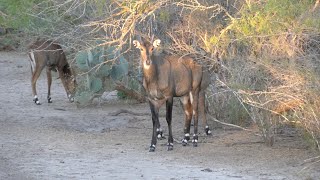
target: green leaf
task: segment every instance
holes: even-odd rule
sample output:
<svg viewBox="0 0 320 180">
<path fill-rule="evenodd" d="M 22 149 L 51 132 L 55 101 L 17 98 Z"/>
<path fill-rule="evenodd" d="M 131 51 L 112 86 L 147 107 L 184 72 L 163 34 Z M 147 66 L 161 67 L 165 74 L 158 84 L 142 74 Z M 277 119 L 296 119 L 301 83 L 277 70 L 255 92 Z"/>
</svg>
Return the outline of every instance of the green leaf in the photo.
<svg viewBox="0 0 320 180">
<path fill-rule="evenodd" d="M 87 63 L 87 57 L 88 59 L 87 52 L 85 51 L 81 51 L 77 53 L 76 56 L 76 64 L 79 69 L 83 71 L 88 71 L 89 69 L 89 67 Z"/>
<path fill-rule="evenodd" d="M 119 60 L 119 64 L 112 67 L 111 76 L 113 80 L 119 80 L 124 76 L 128 74 L 128 63 L 126 59 L 122 56 L 120 56 Z"/>
<path fill-rule="evenodd" d="M 93 96 L 93 92 L 88 91 L 84 91 L 82 92 L 81 92 L 75 96 L 75 102 L 79 103 L 80 104 L 86 104 L 91 100 Z"/>
<path fill-rule="evenodd" d="M 102 80 L 99 78 L 97 78 L 93 77 L 95 78 L 90 78 L 90 90 L 95 93 L 99 92 L 102 88 Z"/>
<path fill-rule="evenodd" d="M 96 76 L 99 77 L 105 77 L 110 75 L 112 68 L 110 65 L 104 64 L 100 67 L 99 67 L 95 73 Z"/>
</svg>

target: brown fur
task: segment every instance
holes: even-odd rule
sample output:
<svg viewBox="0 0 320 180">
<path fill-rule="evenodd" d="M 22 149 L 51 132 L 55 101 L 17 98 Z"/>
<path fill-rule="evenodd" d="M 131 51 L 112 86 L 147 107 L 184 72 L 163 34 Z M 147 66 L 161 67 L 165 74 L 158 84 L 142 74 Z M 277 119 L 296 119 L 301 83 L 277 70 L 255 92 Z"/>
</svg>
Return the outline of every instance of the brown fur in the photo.
<svg viewBox="0 0 320 180">
<path fill-rule="evenodd" d="M 51 101 L 50 95 L 50 91 L 52 79 L 51 71 L 58 71 L 60 77 L 62 82 L 70 101 L 72 102 L 71 97 L 75 92 L 75 87 L 76 85 L 75 78 L 72 72 L 68 63 L 64 52 L 61 46 L 51 41 L 38 40 L 28 45 L 31 68 L 32 76 L 32 90 L 33 96 L 37 95 L 36 88 L 36 83 L 43 69 L 46 67 L 48 84 L 48 102 Z M 34 62 L 36 66 L 31 66 Z"/>
<path fill-rule="evenodd" d="M 198 111 L 200 111 L 204 119 L 203 123 L 205 127 L 207 124 L 206 117 L 204 113 L 205 94 L 204 92 L 209 84 L 209 79 L 208 74 L 203 72 L 202 67 L 194 61 L 191 57 L 185 56 L 183 57 L 167 55 L 166 54 L 157 52 L 157 40 L 152 44 L 147 41 L 134 41 L 135 46 L 140 49 L 141 61 L 143 68 L 144 77 L 143 80 L 143 85 L 147 93 L 150 104 L 150 108 L 152 113 L 152 118 L 154 126 L 151 147 L 156 144 L 156 130 L 160 128 L 160 125 L 158 115 L 159 108 L 166 102 L 167 112 L 167 119 L 169 130 L 168 144 L 173 142 L 171 130 L 172 107 L 173 97 L 183 97 L 183 103 L 186 116 L 184 132 L 189 135 L 190 131 L 190 127 L 192 116 L 194 117 L 194 140 L 198 141 Z M 158 43 L 160 43 L 159 39 Z"/>
</svg>

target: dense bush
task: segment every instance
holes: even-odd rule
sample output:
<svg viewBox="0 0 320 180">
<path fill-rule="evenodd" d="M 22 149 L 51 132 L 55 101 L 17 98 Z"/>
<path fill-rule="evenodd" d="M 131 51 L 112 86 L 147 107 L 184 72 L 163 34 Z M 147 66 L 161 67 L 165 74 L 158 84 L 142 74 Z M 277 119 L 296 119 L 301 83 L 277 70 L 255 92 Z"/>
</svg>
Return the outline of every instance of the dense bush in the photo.
<svg viewBox="0 0 320 180">
<path fill-rule="evenodd" d="M 320 46 L 320 14 L 314 0 L 252 0 L 242 1 L 230 0 L 226 1 L 222 0 L 183 0 L 179 1 L 171 0 L 115 0 L 111 1 L 99 0 L 90 0 L 70 1 L 50 0 L 6 1 L 0 0 L 0 12 L 6 16 L 0 16 L 0 26 L 17 28 L 27 33 L 25 37 L 31 39 L 38 36 L 59 40 L 69 51 L 75 53 L 70 55 L 71 59 L 81 52 L 87 52 L 97 46 L 114 47 L 116 52 L 128 60 L 130 78 L 126 80 L 125 85 L 136 88 L 141 78 L 138 57 L 132 50 L 131 43 L 137 35 L 150 37 L 154 35 L 164 41 L 164 48 L 169 53 L 192 55 L 212 73 L 212 79 L 218 79 L 208 90 L 207 98 L 209 106 L 208 111 L 215 117 L 221 121 L 245 126 L 251 123 L 258 124 L 266 141 L 272 141 L 274 133 L 280 125 L 289 123 L 300 129 L 312 139 L 314 144 L 319 148 L 320 124 L 318 117 L 320 117 L 319 84 L 320 66 L 319 62 Z M 101 81 L 91 78 L 87 79 L 90 84 L 82 89 L 100 89 Z M 97 45 L 97 41 L 101 40 L 102 44 Z"/>
</svg>

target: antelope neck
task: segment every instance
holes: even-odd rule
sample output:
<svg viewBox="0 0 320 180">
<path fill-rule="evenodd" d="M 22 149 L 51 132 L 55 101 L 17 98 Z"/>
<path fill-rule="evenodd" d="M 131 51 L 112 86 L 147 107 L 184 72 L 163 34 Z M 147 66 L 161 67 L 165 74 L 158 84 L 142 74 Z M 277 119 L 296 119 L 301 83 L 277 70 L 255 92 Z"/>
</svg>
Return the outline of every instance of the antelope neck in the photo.
<svg viewBox="0 0 320 180">
<path fill-rule="evenodd" d="M 145 61 L 143 65 L 144 78 L 145 78 L 147 83 L 149 84 L 150 83 L 157 82 L 158 76 L 158 71 L 156 65 L 157 64 L 152 63 L 149 65 L 147 66 L 149 67 L 145 67 Z"/>
</svg>

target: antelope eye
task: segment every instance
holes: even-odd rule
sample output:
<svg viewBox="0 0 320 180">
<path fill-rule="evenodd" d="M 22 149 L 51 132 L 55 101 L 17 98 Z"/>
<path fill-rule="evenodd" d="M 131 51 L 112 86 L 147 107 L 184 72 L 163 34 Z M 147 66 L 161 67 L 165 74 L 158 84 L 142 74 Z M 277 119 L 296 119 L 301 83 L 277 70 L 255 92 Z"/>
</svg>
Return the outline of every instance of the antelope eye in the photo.
<svg viewBox="0 0 320 180">
<path fill-rule="evenodd" d="M 154 49 L 154 47 L 152 47 L 151 50 L 152 52 Z"/>
<path fill-rule="evenodd" d="M 145 50 L 141 48 L 140 51 L 144 51 Z"/>
</svg>

